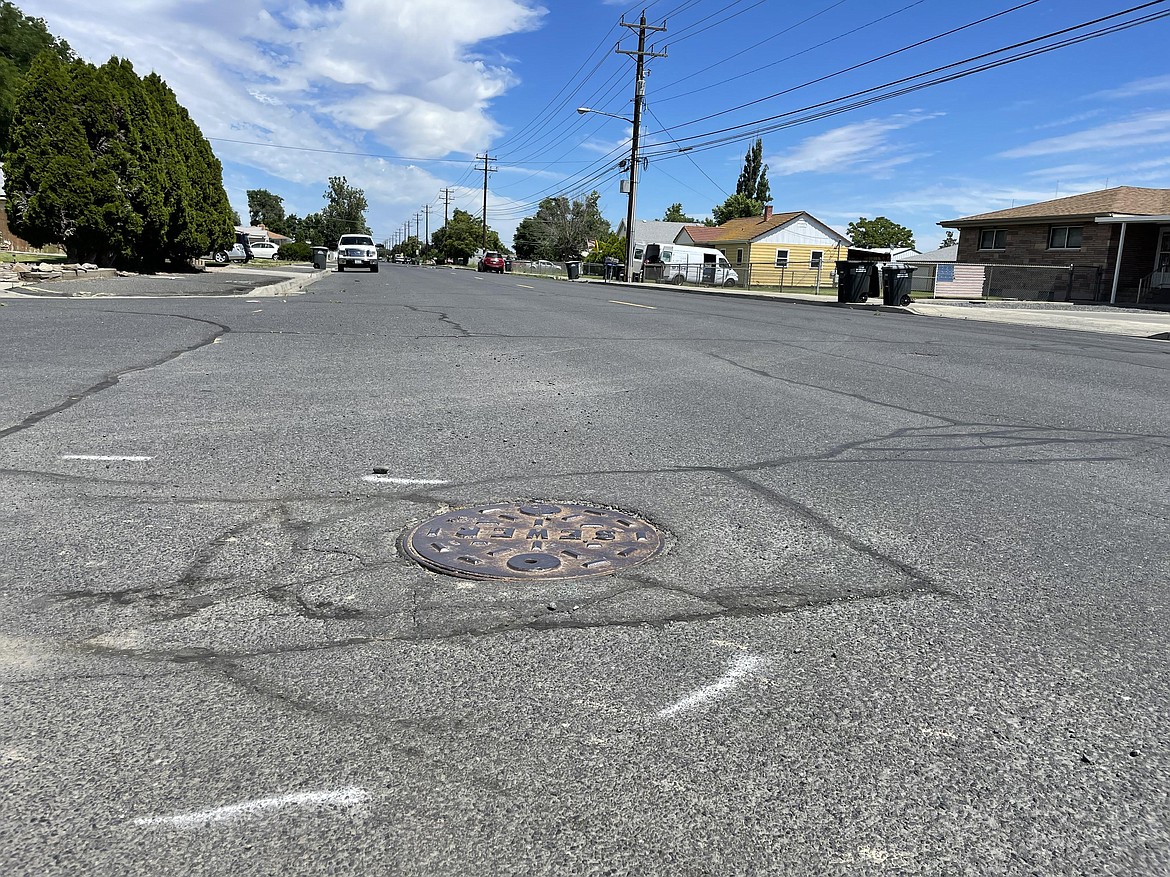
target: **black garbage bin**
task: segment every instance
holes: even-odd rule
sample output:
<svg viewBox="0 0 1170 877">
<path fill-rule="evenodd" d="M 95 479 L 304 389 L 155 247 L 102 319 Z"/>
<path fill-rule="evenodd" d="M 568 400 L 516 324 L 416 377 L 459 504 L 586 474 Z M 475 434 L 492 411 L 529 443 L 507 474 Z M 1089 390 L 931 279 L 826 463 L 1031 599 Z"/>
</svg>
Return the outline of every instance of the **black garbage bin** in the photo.
<svg viewBox="0 0 1170 877">
<path fill-rule="evenodd" d="M 882 266 L 883 304 L 905 306 L 911 304 L 912 276 L 917 267 L 898 264 L 887 264 Z"/>
<path fill-rule="evenodd" d="M 325 247 L 312 247 L 314 269 L 326 269 L 327 265 L 328 249 Z"/>
<path fill-rule="evenodd" d="M 569 261 L 565 263 L 568 277 L 569 280 L 579 280 L 581 263 L 576 261 Z"/>
<path fill-rule="evenodd" d="M 850 261 L 838 261 L 836 265 L 838 286 L 838 303 L 858 303 L 865 302 L 870 294 L 871 288 L 876 276 L 873 271 L 874 263 Z"/>
</svg>

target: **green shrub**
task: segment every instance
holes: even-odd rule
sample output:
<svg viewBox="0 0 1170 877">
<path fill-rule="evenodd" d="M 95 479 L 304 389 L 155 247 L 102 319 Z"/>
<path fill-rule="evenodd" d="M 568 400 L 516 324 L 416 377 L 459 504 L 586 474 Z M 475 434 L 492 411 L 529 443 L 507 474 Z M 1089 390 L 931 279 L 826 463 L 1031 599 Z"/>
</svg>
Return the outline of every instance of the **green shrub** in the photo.
<svg viewBox="0 0 1170 877">
<path fill-rule="evenodd" d="M 309 244 L 301 241 L 282 244 L 277 251 L 277 259 L 284 261 L 300 261 L 307 262 L 312 261 L 312 252 Z"/>
</svg>

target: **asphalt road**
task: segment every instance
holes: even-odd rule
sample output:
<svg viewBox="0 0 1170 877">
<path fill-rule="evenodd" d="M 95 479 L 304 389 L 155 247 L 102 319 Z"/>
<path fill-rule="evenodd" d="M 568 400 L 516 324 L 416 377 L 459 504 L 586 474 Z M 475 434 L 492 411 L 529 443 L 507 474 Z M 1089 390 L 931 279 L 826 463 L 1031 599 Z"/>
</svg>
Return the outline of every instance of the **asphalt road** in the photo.
<svg viewBox="0 0 1170 877">
<path fill-rule="evenodd" d="M 377 274 L 331 274 L 289 299 L 6 300 L 0 325 L 0 874 L 782 875 L 1165 874 L 1170 868 L 1170 686 L 1167 649 L 1170 390 L 1166 345 L 1139 339 L 390 265 Z M 401 555 L 402 532 L 450 507 L 532 500 L 594 504 L 639 514 L 662 530 L 666 549 L 642 565 L 595 578 L 485 582 L 433 573 Z"/>
</svg>

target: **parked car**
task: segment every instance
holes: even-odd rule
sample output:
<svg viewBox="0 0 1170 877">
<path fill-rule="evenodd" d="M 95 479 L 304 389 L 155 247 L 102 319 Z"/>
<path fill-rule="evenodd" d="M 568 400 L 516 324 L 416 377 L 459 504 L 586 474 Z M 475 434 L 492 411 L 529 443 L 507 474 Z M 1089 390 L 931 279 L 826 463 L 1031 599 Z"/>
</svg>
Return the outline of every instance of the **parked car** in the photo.
<svg viewBox="0 0 1170 877">
<path fill-rule="evenodd" d="M 504 258 L 499 252 L 493 251 L 487 251 L 477 263 L 477 271 L 484 272 L 491 272 L 504 273 L 505 269 L 505 262 Z"/>
<path fill-rule="evenodd" d="M 376 273 L 379 269 L 377 250 L 372 239 L 369 235 L 355 234 L 346 234 L 339 237 L 337 253 L 337 272 L 342 272 L 348 267 L 366 267 L 372 272 Z"/>
<path fill-rule="evenodd" d="M 217 251 L 210 256 L 211 260 L 223 264 L 236 261 L 245 262 L 248 260 L 248 255 L 241 243 L 236 243 L 231 249 Z"/>
<path fill-rule="evenodd" d="M 275 259 L 279 248 L 278 245 L 269 241 L 258 241 L 250 244 L 252 252 L 254 258 Z"/>
</svg>

